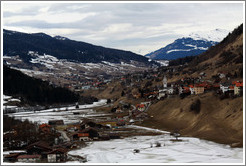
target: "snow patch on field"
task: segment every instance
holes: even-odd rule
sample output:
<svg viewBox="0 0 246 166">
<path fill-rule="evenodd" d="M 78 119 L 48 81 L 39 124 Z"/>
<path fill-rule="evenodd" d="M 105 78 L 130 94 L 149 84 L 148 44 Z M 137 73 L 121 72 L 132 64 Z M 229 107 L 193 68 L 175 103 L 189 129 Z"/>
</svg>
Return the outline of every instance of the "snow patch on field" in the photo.
<svg viewBox="0 0 246 166">
<path fill-rule="evenodd" d="M 86 117 L 97 116 L 101 116 L 105 114 L 98 114 L 94 112 L 91 108 L 92 108 L 105 105 L 107 101 L 108 100 L 103 99 L 96 102 L 92 103 L 94 104 L 79 105 L 79 109 L 75 109 L 75 106 L 65 107 L 59 108 L 55 108 L 38 111 L 33 112 L 35 111 L 20 112 L 8 114 L 8 116 L 13 117 L 17 119 L 23 120 L 28 119 L 29 121 L 36 122 L 40 124 L 44 123 L 48 123 L 49 120 L 63 120 L 65 124 L 79 122 L 80 119 Z M 74 115 L 73 112 L 78 112 L 81 114 L 77 115 Z"/>
<path fill-rule="evenodd" d="M 15 67 L 10 67 L 16 70 L 18 70 L 29 76 L 33 77 L 35 75 L 41 75 L 45 76 L 50 75 L 54 75 L 54 73 L 50 73 L 46 72 L 38 71 L 26 69 L 17 68 Z"/>
<path fill-rule="evenodd" d="M 11 96 L 3 95 L 3 99 L 6 100 L 4 99 L 9 99 L 13 97 Z"/>
<path fill-rule="evenodd" d="M 137 67 L 131 64 L 129 64 L 122 62 L 121 61 L 121 65 L 124 66 Z"/>
<path fill-rule="evenodd" d="M 169 140 L 172 138 L 170 135 L 164 134 L 166 135 L 150 136 L 142 136 L 130 137 L 123 139 L 117 139 L 106 141 L 97 141 L 89 143 L 87 147 L 81 149 L 70 151 L 69 154 L 74 155 L 79 155 L 87 158 L 88 163 L 239 163 L 243 162 L 243 148 L 235 148 L 233 149 L 228 146 L 208 141 L 202 140 L 195 138 L 182 137 L 183 142 L 173 142 Z M 141 153 L 134 153 L 133 150 L 135 149 L 139 149 Z M 155 144 L 157 142 L 161 143 L 161 147 L 156 147 Z M 151 144 L 154 146 L 151 148 Z"/>
<path fill-rule="evenodd" d="M 119 65 L 105 61 L 102 61 L 103 63 L 109 65 L 110 66 L 117 67 Z"/>
<path fill-rule="evenodd" d="M 50 69 L 53 69 L 54 67 L 55 66 L 52 66 L 58 62 L 60 61 L 55 57 L 50 55 L 43 54 L 45 55 L 40 55 L 36 52 L 33 51 L 29 51 L 28 54 L 29 55 L 33 57 L 30 62 L 33 63 L 38 63 L 45 66 Z"/>
</svg>

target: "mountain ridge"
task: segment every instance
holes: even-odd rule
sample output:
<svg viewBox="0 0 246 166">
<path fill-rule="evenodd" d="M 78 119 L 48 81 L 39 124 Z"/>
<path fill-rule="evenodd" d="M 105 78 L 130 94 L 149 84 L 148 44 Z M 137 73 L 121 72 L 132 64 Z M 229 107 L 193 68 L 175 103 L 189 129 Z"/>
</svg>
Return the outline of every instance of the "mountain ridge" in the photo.
<svg viewBox="0 0 246 166">
<path fill-rule="evenodd" d="M 141 55 L 136 54 L 132 52 L 118 49 L 108 48 L 102 46 L 98 46 L 88 43 L 80 41 L 71 40 L 65 37 L 59 36 L 52 37 L 44 33 L 35 33 L 31 34 L 13 31 L 3 29 L 3 43 L 4 47 L 3 51 L 4 55 L 11 56 L 19 55 L 23 60 L 28 63 L 31 59 L 28 55 L 28 51 L 34 51 L 40 54 L 48 54 L 58 58 L 59 59 L 65 59 L 78 62 L 85 63 L 97 63 L 103 61 L 108 61 L 112 63 L 131 62 L 131 60 L 140 62 L 146 65 L 157 64 L 154 62 L 149 62 L 147 58 Z"/>
<path fill-rule="evenodd" d="M 145 56 L 155 60 L 174 60 L 179 58 L 183 58 L 189 56 L 195 56 L 200 54 L 206 51 L 210 47 L 215 45 L 223 39 L 229 32 L 230 31 L 217 29 L 216 30 L 207 32 L 202 32 L 192 33 L 187 36 L 182 37 L 177 39 L 173 42 L 157 50 L 145 55 Z"/>
</svg>

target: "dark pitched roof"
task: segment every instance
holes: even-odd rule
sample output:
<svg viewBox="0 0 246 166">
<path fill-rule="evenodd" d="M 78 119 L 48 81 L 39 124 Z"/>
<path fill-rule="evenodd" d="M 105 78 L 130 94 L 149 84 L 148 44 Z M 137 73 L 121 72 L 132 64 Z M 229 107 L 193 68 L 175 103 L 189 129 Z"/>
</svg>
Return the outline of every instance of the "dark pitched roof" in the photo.
<svg viewBox="0 0 246 166">
<path fill-rule="evenodd" d="M 59 149 L 55 149 L 49 152 L 46 153 L 48 154 L 52 154 L 56 152 L 65 153 L 67 153 L 68 150 L 63 148 L 57 148 Z"/>
<path fill-rule="evenodd" d="M 6 154 L 5 158 L 15 158 L 19 156 L 21 154 L 19 153 L 12 153 L 7 155 Z"/>
<path fill-rule="evenodd" d="M 95 131 L 97 132 L 98 130 L 92 127 L 89 127 L 79 132 L 80 133 L 82 133 L 90 131 L 90 130 Z"/>
<path fill-rule="evenodd" d="M 39 147 L 45 149 L 52 150 L 52 149 L 47 142 L 41 141 L 37 141 L 39 142 L 36 142 L 27 146 L 27 149 L 29 149 L 35 146 L 35 147 Z"/>
</svg>

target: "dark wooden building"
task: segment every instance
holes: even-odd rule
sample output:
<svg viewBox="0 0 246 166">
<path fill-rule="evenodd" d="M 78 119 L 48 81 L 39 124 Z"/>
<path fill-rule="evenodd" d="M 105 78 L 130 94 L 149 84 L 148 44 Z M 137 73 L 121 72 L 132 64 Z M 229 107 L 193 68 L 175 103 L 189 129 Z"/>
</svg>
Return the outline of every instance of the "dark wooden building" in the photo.
<svg viewBox="0 0 246 166">
<path fill-rule="evenodd" d="M 49 146 L 49 144 L 43 141 L 39 141 L 37 142 L 36 142 L 32 144 L 31 144 L 26 148 L 27 154 L 39 154 L 43 157 L 41 158 L 47 158 L 47 152 L 49 152 L 53 150 L 52 147 Z"/>
</svg>

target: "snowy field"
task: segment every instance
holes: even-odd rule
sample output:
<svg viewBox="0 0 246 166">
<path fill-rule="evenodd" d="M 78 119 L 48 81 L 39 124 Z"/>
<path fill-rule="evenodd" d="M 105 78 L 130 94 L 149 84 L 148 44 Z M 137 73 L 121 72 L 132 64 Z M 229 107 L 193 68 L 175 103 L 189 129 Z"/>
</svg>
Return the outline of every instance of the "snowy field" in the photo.
<svg viewBox="0 0 246 166">
<path fill-rule="evenodd" d="M 174 142 L 169 140 L 173 138 L 169 134 L 163 134 L 165 135 L 151 136 L 144 136 L 130 137 L 123 139 L 117 139 L 106 141 L 100 141 L 92 142 L 88 143 L 88 146 L 82 149 L 70 151 L 69 154 L 74 155 L 78 155 L 86 157 L 89 163 L 243 163 L 243 148 L 231 148 L 227 145 L 218 144 L 213 142 L 198 139 L 198 138 L 185 137 L 181 137 L 182 142 Z M 157 142 L 161 143 L 161 147 L 156 147 L 155 143 Z M 138 149 L 141 151 L 138 153 L 134 153 L 133 150 Z M 154 146 L 151 148 L 151 144 Z"/>
<path fill-rule="evenodd" d="M 163 163 L 234 163 L 243 163 L 243 148 L 231 148 L 227 145 L 218 144 L 213 142 L 189 137 L 181 137 L 182 142 L 173 142 L 169 140 L 174 138 L 169 135 L 169 132 L 133 125 L 129 125 L 128 128 L 134 128 L 147 131 L 151 130 L 157 132 L 162 133 L 162 135 L 154 136 L 137 136 L 121 139 L 117 139 L 106 141 L 99 141 L 89 142 L 87 147 L 81 149 L 70 151 L 69 154 L 74 155 L 79 155 L 87 158 L 88 163 Z M 99 112 L 96 112 L 91 108 L 106 105 L 106 100 L 100 100 L 99 102 L 95 102 L 92 104 L 84 105 L 80 105 L 79 109 L 75 109 L 75 106 L 71 107 L 67 107 L 56 109 L 50 109 L 39 111 L 21 112 L 9 114 L 7 115 L 23 120 L 27 119 L 33 122 L 46 123 L 50 120 L 56 120 L 63 119 L 65 124 L 69 123 L 78 122 L 82 117 L 103 116 L 107 115 Z M 133 149 L 139 149 L 141 153 L 133 153 Z M 156 147 L 156 142 L 161 143 L 161 147 Z M 80 112 L 80 115 L 74 115 L 73 112 Z M 10 96 L 4 96 L 5 99 L 10 99 Z M 153 145 L 151 149 L 151 144 Z"/>
<path fill-rule="evenodd" d="M 8 116 L 13 117 L 17 119 L 23 120 L 28 119 L 29 121 L 36 122 L 40 124 L 44 123 L 48 123 L 49 120 L 63 120 L 65 124 L 79 122 L 80 119 L 86 117 L 88 118 L 94 116 L 103 116 L 107 114 L 98 113 L 94 111 L 91 108 L 105 105 L 106 103 L 106 99 L 105 101 L 104 99 L 97 102 L 95 102 L 92 104 L 83 105 L 79 105 L 79 109 L 75 109 L 75 106 L 52 109 L 43 110 L 34 112 L 33 111 L 27 112 L 21 112 L 8 114 Z M 81 113 L 79 115 L 75 115 L 72 113 L 77 112 Z M 68 111 L 65 110 L 67 109 Z"/>
</svg>

